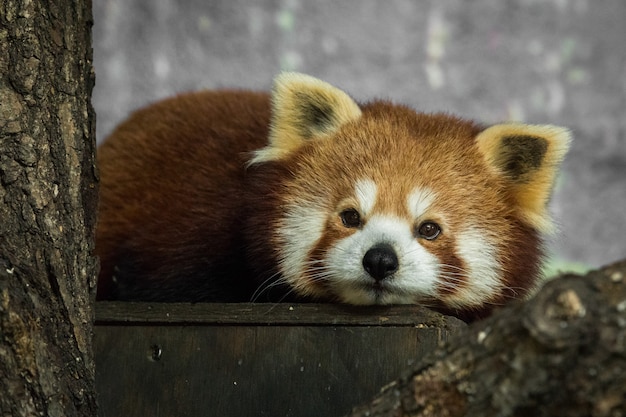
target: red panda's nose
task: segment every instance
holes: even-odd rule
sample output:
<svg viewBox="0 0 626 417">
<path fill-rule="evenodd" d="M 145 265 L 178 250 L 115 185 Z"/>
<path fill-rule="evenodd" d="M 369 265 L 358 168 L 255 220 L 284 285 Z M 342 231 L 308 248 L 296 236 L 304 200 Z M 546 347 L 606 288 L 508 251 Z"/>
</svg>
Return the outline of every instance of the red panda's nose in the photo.
<svg viewBox="0 0 626 417">
<path fill-rule="evenodd" d="M 362 263 L 364 268 L 368 273 L 373 278 L 377 281 L 381 281 L 396 272 L 399 266 L 398 258 L 392 246 L 386 243 L 381 243 L 370 248 L 363 257 Z"/>
</svg>

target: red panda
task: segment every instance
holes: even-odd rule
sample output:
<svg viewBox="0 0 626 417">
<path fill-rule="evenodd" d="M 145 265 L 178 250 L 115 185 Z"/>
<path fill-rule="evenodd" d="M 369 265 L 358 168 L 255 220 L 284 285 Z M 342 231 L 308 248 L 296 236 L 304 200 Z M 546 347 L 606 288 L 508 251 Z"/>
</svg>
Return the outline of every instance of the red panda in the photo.
<svg viewBox="0 0 626 417">
<path fill-rule="evenodd" d="M 99 147 L 97 160 L 101 178 L 99 219 L 96 236 L 96 252 L 101 261 L 97 298 L 123 300 L 245 302 L 249 301 L 314 300 L 360 305 L 381 304 L 420 304 L 469 320 L 482 317 L 509 300 L 527 296 L 537 284 L 543 257 L 543 236 L 553 228 L 546 208 L 560 163 L 570 144 L 569 130 L 556 126 L 507 123 L 487 127 L 446 114 L 426 114 L 382 100 L 358 104 L 342 90 L 304 74 L 284 73 L 277 77 L 271 94 L 245 91 L 206 91 L 179 95 L 135 112 Z"/>
</svg>

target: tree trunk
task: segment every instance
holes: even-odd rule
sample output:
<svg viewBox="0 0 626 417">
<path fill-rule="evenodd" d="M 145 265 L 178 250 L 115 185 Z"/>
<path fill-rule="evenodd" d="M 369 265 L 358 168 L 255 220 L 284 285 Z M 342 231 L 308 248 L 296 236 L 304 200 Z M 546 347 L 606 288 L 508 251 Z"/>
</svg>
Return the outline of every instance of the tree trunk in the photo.
<svg viewBox="0 0 626 417">
<path fill-rule="evenodd" d="M 93 303 L 97 264 L 92 254 L 97 198 L 95 159 L 94 115 L 90 100 L 94 79 L 92 63 L 91 34 L 91 0 L 38 0 L 28 1 L 4 0 L 0 6 L 0 416 L 87 416 L 96 414 L 92 349 Z"/>
<path fill-rule="evenodd" d="M 609 417 L 626 416 L 626 260 L 582 277 L 570 275 L 550 281 L 532 300 L 503 310 L 488 319 L 474 324 L 446 347 L 425 360 L 414 371 L 384 388 L 370 404 L 353 410 L 351 417 L 434 416 L 442 417 L 471 416 L 512 416 Z"/>
</svg>

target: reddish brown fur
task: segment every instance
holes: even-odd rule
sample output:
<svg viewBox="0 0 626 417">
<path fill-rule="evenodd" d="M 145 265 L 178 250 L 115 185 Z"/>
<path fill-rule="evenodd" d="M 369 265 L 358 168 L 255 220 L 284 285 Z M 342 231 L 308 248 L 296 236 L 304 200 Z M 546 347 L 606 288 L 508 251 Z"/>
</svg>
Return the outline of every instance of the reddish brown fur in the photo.
<svg viewBox="0 0 626 417">
<path fill-rule="evenodd" d="M 385 102 L 373 102 L 362 107 L 363 119 L 345 126 L 329 141 L 315 144 L 315 152 L 311 153 L 306 144 L 292 158 L 280 164 L 258 167 L 258 171 L 268 175 L 275 174 L 285 191 L 267 201 L 267 205 L 285 205 L 291 197 L 302 194 L 301 190 L 318 190 L 329 203 L 328 210 L 332 211 L 346 191 L 353 189 L 352 179 L 344 172 L 351 166 L 359 166 L 363 176 L 374 179 L 382 193 L 376 208 L 385 213 L 408 217 L 405 204 L 399 204 L 415 185 L 429 186 L 449 197 L 436 201 L 436 206 L 447 215 L 449 229 L 460 230 L 469 224 L 484 224 L 486 231 L 500 244 L 501 256 L 500 263 L 505 266 L 504 284 L 516 291 L 507 291 L 474 311 L 458 311 L 445 308 L 438 300 L 425 300 L 426 304 L 467 319 L 485 316 L 496 306 L 503 304 L 512 298 L 521 298 L 532 288 L 536 279 L 542 255 L 539 235 L 535 230 L 523 224 L 514 208 L 513 202 L 507 199 L 507 188 L 502 178 L 491 174 L 473 146 L 474 137 L 482 129 L 474 123 L 443 114 L 428 115 L 416 113 L 410 109 Z M 454 247 L 453 235 L 448 234 L 434 241 L 421 242 L 444 263 L 460 268 L 464 268 L 463 261 L 449 248 Z M 321 259 L 331 243 L 351 232 L 335 221 L 329 223 L 323 237 L 310 254 L 310 261 Z M 273 248 L 284 244 L 279 240 L 269 240 L 256 246 L 254 259 L 274 259 Z M 272 236 L 273 225 L 256 224 L 261 236 Z M 289 172 L 305 172 L 312 175 L 289 177 Z M 309 284 L 324 292 L 323 281 Z M 390 162 L 386 167 L 371 161 L 381 159 Z M 341 155 L 343 163 L 337 165 L 335 157 Z M 415 172 L 419 177 L 411 177 L 410 172 Z M 455 291 L 442 289 L 442 294 Z M 457 283 L 456 291 L 463 286 Z"/>
<path fill-rule="evenodd" d="M 445 115 L 422 115 L 404 107 L 376 101 L 362 107 L 363 119 L 343 126 L 331 141 L 317 143 L 315 153 L 311 153 L 311 144 L 306 144 L 284 160 L 245 167 L 249 152 L 266 145 L 270 115 L 268 94 L 230 91 L 181 95 L 136 112 L 99 148 L 98 161 L 101 174 L 101 200 L 96 249 L 102 266 L 98 287 L 98 298 L 193 301 L 247 301 L 260 283 L 276 274 L 276 247 L 283 243 L 274 234 L 287 203 L 302 190 L 317 190 L 327 198 L 330 211 L 334 211 L 344 190 L 353 188 L 352 181 L 341 171 L 351 166 L 359 167 L 361 174 L 373 179 L 383 191 L 375 209 L 407 218 L 406 207 L 397 203 L 397 196 L 412 191 L 408 186 L 422 185 L 454 197 L 435 201 L 436 209 L 446 213 L 447 229 L 460 230 L 468 224 L 485 225 L 486 232 L 501 244 L 501 262 L 505 267 L 504 283 L 520 292 L 502 294 L 490 301 L 497 306 L 511 296 L 524 294 L 533 285 L 541 256 L 540 240 L 537 232 L 523 223 L 508 198 L 504 180 L 490 173 L 472 142 L 481 128 L 473 123 Z M 444 262 L 462 268 L 462 260 L 449 250 L 455 246 L 453 233 L 423 244 Z M 435 300 L 430 300 L 431 305 L 467 318 L 483 317 L 494 306 L 488 305 L 470 312 L 447 310 Z M 346 232 L 330 221 L 324 239 L 331 241 Z M 319 259 L 328 245 L 323 239 L 310 254 L 312 260 Z M 390 154 L 387 165 L 368 164 L 374 154 L 378 159 Z M 286 292 L 282 288 L 275 296 L 265 294 L 260 300 L 280 298 Z M 347 159 L 345 163 L 336 164 L 337 154 Z M 408 176 L 399 180 L 397 172 Z"/>
<path fill-rule="evenodd" d="M 221 299 L 220 285 L 207 285 L 202 282 L 207 279 L 222 281 L 227 299 L 244 300 L 249 294 L 251 285 L 244 280 L 233 282 L 248 272 L 245 267 L 240 233 L 245 215 L 241 202 L 245 178 L 244 164 L 248 157 L 247 153 L 266 144 L 269 117 L 269 98 L 267 94 L 244 92 L 204 92 L 178 96 L 137 112 L 124 122 L 98 150 L 98 160 L 101 177 L 101 199 L 96 251 L 102 261 L 98 292 L 99 299 L 126 298 L 168 299 L 172 296 L 186 300 Z M 111 277 L 119 273 L 118 281 L 130 280 L 132 288 L 114 288 Z M 211 271 L 212 278 L 207 277 L 207 271 Z M 115 267 L 124 269 L 116 273 Z"/>
</svg>

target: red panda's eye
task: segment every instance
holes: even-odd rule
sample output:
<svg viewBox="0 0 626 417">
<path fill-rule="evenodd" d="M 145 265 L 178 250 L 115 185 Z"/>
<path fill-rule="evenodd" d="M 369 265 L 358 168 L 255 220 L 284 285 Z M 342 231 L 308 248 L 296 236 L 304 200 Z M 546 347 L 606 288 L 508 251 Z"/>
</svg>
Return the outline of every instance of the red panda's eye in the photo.
<svg viewBox="0 0 626 417">
<path fill-rule="evenodd" d="M 350 228 L 355 228 L 361 226 L 361 218 L 359 212 L 352 208 L 343 210 L 340 214 L 340 217 L 344 226 Z"/>
<path fill-rule="evenodd" d="M 441 232 L 441 228 L 438 224 L 431 221 L 426 221 L 420 225 L 417 231 L 419 236 L 420 237 L 429 240 L 433 240 L 437 238 Z"/>
</svg>

